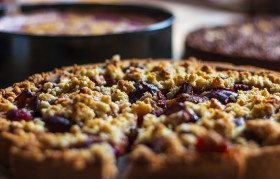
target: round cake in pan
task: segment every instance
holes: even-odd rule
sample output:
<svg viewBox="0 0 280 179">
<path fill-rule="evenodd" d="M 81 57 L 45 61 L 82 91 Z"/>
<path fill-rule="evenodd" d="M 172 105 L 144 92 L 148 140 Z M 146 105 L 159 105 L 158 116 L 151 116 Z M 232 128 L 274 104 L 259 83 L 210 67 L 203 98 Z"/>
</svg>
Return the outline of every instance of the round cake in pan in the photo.
<svg viewBox="0 0 280 179">
<path fill-rule="evenodd" d="M 97 12 L 77 10 L 60 11 L 56 10 L 42 10 L 29 13 L 22 14 L 15 16 L 5 16 L 0 19 L 0 31 L 5 32 L 16 33 L 20 34 L 41 35 L 101 35 L 119 33 L 131 32 L 143 30 L 147 28 L 151 25 L 158 22 L 156 20 L 148 16 L 131 14 Z"/>
<path fill-rule="evenodd" d="M 97 178 L 104 179 L 123 178 L 127 179 L 154 178 L 164 178 L 245 179 L 249 178 L 260 179 L 280 179 L 280 115 L 279 111 L 280 103 L 280 74 L 276 72 L 248 66 L 239 66 L 223 63 L 202 62 L 192 58 L 186 61 L 172 61 L 164 59 L 158 60 L 146 59 L 121 61 L 117 56 L 103 64 L 98 64 L 67 67 L 50 72 L 34 75 L 22 82 L 0 91 L 0 161 L 2 165 L 9 167 L 14 178 Z"/>
<path fill-rule="evenodd" d="M 209 61 L 215 60 L 233 63 L 239 65 L 252 65 L 270 69 L 279 71 L 280 69 L 280 17 L 266 16 L 260 17 L 253 17 L 231 25 L 222 26 L 199 29 L 191 33 L 187 36 L 185 47 L 185 57 L 187 58 L 193 56 Z"/>
</svg>

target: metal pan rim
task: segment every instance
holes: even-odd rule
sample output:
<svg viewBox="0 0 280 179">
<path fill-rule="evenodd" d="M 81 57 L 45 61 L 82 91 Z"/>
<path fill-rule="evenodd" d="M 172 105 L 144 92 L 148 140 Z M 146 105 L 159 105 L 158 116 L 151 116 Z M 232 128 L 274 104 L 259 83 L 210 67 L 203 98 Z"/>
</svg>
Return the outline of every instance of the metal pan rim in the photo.
<svg viewBox="0 0 280 179">
<path fill-rule="evenodd" d="M 133 35 L 150 32 L 160 30 L 168 27 L 172 25 L 175 19 L 175 15 L 167 9 L 160 7 L 142 4 L 135 4 L 119 3 L 115 4 L 101 3 L 48 3 L 46 4 L 31 4 L 21 6 L 24 8 L 27 7 L 34 7 L 32 8 L 41 7 L 51 7 L 68 6 L 70 7 L 78 5 L 87 6 L 97 6 L 106 7 L 127 8 L 139 8 L 145 10 L 156 10 L 158 14 L 159 13 L 166 14 L 164 15 L 169 16 L 169 17 L 163 20 L 150 25 L 143 29 L 132 31 L 116 33 L 107 34 L 93 35 L 76 35 L 78 34 L 70 35 L 44 35 L 46 34 L 40 35 L 26 33 L 22 33 L 5 31 L 0 31 L 0 35 L 11 36 L 18 36 L 34 38 L 49 38 L 58 39 L 63 38 L 63 39 L 67 38 L 71 39 L 76 38 L 94 38 L 111 37 L 129 35 Z"/>
</svg>

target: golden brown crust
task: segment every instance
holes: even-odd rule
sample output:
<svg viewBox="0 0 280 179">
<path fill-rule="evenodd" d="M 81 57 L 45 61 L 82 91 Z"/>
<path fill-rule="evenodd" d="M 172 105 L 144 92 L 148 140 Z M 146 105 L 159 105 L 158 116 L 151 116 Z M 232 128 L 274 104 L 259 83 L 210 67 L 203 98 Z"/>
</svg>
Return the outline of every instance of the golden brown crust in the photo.
<svg viewBox="0 0 280 179">
<path fill-rule="evenodd" d="M 239 161 L 234 156 L 226 155 L 201 155 L 196 153 L 188 152 L 179 154 L 175 153 L 164 156 L 155 154 L 151 151 L 142 147 L 138 150 L 134 151 L 132 155 L 132 159 L 134 162 L 130 171 L 126 174 L 125 179 L 150 178 L 188 178 L 192 179 L 207 178 L 212 178 L 210 179 L 219 178 L 227 178 L 234 179 L 238 178 L 240 174 Z"/>
<path fill-rule="evenodd" d="M 93 160 L 88 163 L 86 167 L 84 167 L 82 161 L 75 161 L 74 156 L 65 155 L 61 155 L 57 152 L 53 152 L 51 155 L 43 156 L 37 153 L 35 157 L 30 151 L 26 151 L 18 150 L 17 148 L 13 148 L 12 151 L 13 154 L 11 160 L 11 168 L 13 172 L 15 178 L 48 178 L 69 178 L 73 179 L 78 178 L 99 178 L 110 179 L 114 177 L 116 170 L 113 166 L 108 163 L 108 160 L 112 160 L 109 158 L 111 157 L 103 158 L 105 156 L 95 156 Z"/>
</svg>

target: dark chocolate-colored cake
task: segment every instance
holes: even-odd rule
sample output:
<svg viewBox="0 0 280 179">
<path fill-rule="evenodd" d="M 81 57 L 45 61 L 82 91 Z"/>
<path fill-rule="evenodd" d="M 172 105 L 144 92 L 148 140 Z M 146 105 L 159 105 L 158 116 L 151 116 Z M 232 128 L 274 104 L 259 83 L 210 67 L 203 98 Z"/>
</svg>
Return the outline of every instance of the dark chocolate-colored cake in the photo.
<svg viewBox="0 0 280 179">
<path fill-rule="evenodd" d="M 209 60 L 230 62 L 236 64 L 258 66 L 280 71 L 280 17 L 265 16 L 250 18 L 241 22 L 229 25 L 210 28 L 205 28 L 197 30 L 189 34 L 186 41 L 185 57 L 193 56 L 209 61 Z"/>
</svg>

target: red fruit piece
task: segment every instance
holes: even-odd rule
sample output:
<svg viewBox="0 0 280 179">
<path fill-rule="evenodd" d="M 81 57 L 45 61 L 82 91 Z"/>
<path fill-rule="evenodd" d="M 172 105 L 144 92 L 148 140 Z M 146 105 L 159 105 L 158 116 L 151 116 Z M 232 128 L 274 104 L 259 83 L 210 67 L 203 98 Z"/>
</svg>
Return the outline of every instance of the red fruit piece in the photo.
<svg viewBox="0 0 280 179">
<path fill-rule="evenodd" d="M 16 97 L 15 102 L 18 107 L 21 108 L 25 107 L 26 104 L 29 103 L 29 99 L 33 100 L 31 99 L 35 98 L 35 96 L 30 90 L 26 89 L 24 89 L 20 95 Z"/>
<path fill-rule="evenodd" d="M 155 86 L 151 84 L 149 84 L 145 82 L 139 82 L 134 84 L 135 90 L 129 93 L 129 99 L 131 103 L 135 103 L 138 100 L 143 96 L 145 92 L 149 92 L 150 93 L 154 96 L 155 95 L 157 95 L 158 99 L 161 100 L 165 99 L 165 97 L 159 89 Z"/>
<path fill-rule="evenodd" d="M 163 93 L 159 90 L 156 92 L 158 100 L 166 100 L 166 98 Z"/>
<path fill-rule="evenodd" d="M 130 103 L 134 103 L 140 99 L 144 94 L 146 91 L 146 90 L 141 83 L 136 83 L 134 84 L 135 90 L 133 90 L 133 91 L 129 93 L 129 99 Z"/>
<path fill-rule="evenodd" d="M 62 117 L 56 116 L 51 116 L 42 120 L 45 122 L 45 126 L 48 130 L 50 132 L 69 132 L 70 128 L 71 128 L 71 124 L 69 120 Z"/>
<path fill-rule="evenodd" d="M 6 113 L 8 119 L 12 121 L 19 121 L 23 120 L 28 121 L 32 120 L 33 117 L 32 117 L 31 113 L 23 109 L 15 109 L 8 111 L 7 114 Z"/>
<path fill-rule="evenodd" d="M 154 95 L 158 93 L 156 92 L 161 92 L 155 85 L 146 83 L 147 82 L 140 82 L 140 83 L 143 87 L 145 90 Z"/>
<path fill-rule="evenodd" d="M 172 114 L 168 115 L 166 120 L 165 123 L 168 124 L 169 124 L 175 128 L 177 126 L 183 123 L 194 123 L 198 121 L 199 119 L 199 117 L 192 109 L 188 108 L 185 110 L 181 110 Z"/>
<path fill-rule="evenodd" d="M 30 90 L 26 89 L 24 89 L 20 95 L 15 99 L 15 103 L 18 107 L 19 108 L 25 108 L 29 110 L 30 110 L 33 115 L 40 116 L 40 112 L 38 111 L 40 102 L 38 96 L 34 95 Z"/>
<path fill-rule="evenodd" d="M 98 84 L 97 80 L 93 79 L 90 80 L 95 83 L 95 86 L 99 86 L 99 82 Z"/>
<path fill-rule="evenodd" d="M 165 108 L 160 107 L 156 105 L 155 105 L 152 110 L 151 114 L 153 114 L 158 117 L 163 114 L 165 113 Z"/>
<path fill-rule="evenodd" d="M 166 101 L 164 100 L 158 100 L 156 104 L 158 107 L 165 109 L 167 108 L 166 103 Z"/>
<path fill-rule="evenodd" d="M 38 111 L 40 103 L 39 98 L 40 97 L 36 96 L 32 98 L 32 101 L 31 99 L 28 105 L 28 108 L 31 110 L 33 115 L 37 115 L 37 118 L 39 113 L 40 114 L 39 109 Z M 39 117 L 40 116 L 42 115 L 39 115 Z"/>
<path fill-rule="evenodd" d="M 156 92 L 157 96 L 157 100 L 158 98 L 156 105 L 153 106 L 153 111 L 151 113 L 157 116 L 159 116 L 163 114 L 164 114 L 165 111 L 167 107 L 166 103 L 166 99 L 164 95 L 160 92 L 162 91 L 158 91 Z"/>
<path fill-rule="evenodd" d="M 234 85 L 234 89 L 237 93 L 238 90 L 247 91 L 253 89 L 254 87 L 250 85 L 238 84 L 236 84 Z"/>
<path fill-rule="evenodd" d="M 180 102 L 176 103 L 174 103 L 168 106 L 165 112 L 166 115 L 169 115 L 184 109 L 184 103 Z"/>
<path fill-rule="evenodd" d="M 177 103 L 178 102 L 184 102 L 186 101 L 191 102 L 196 104 L 204 102 L 209 100 L 208 98 L 197 94 L 191 93 L 184 93 L 180 95 L 176 98 Z"/>
<path fill-rule="evenodd" d="M 208 140 L 208 138 L 204 136 L 202 136 L 197 138 L 197 142 L 195 146 L 197 151 L 200 152 L 205 153 L 209 152 L 220 153 L 224 153 L 228 151 L 229 149 L 229 144 L 225 141 L 224 140 L 219 142 L 218 144 L 212 141 L 213 140 Z"/>
<path fill-rule="evenodd" d="M 106 85 L 104 86 L 110 87 L 116 84 L 117 82 L 118 81 L 110 77 L 105 77 Z"/>
<path fill-rule="evenodd" d="M 164 114 L 165 111 L 167 107 L 165 97 L 160 91 L 157 92 L 158 100 L 156 104 L 156 105 L 153 106 L 153 109 L 151 113 L 157 116 L 159 116 L 163 114 Z"/>
<path fill-rule="evenodd" d="M 181 87 L 178 91 L 173 97 L 174 98 L 175 98 L 179 95 L 183 93 L 194 93 L 194 89 L 193 86 L 185 82 L 186 83 L 183 83 Z"/>
<path fill-rule="evenodd" d="M 165 112 L 166 117 L 167 115 L 166 123 L 171 125 L 174 127 L 175 127 L 183 123 L 195 122 L 199 120 L 200 117 L 190 108 L 185 108 L 184 104 L 181 102 L 177 103 L 174 103 L 168 106 L 167 110 Z"/>
<path fill-rule="evenodd" d="M 238 95 L 234 90 L 225 88 L 217 88 L 210 91 L 206 92 L 205 92 L 202 94 L 206 97 L 210 99 L 213 98 L 214 98 L 221 102 L 221 103 L 225 105 L 226 104 L 233 102 L 235 102 L 235 100 L 238 96 Z"/>
</svg>

